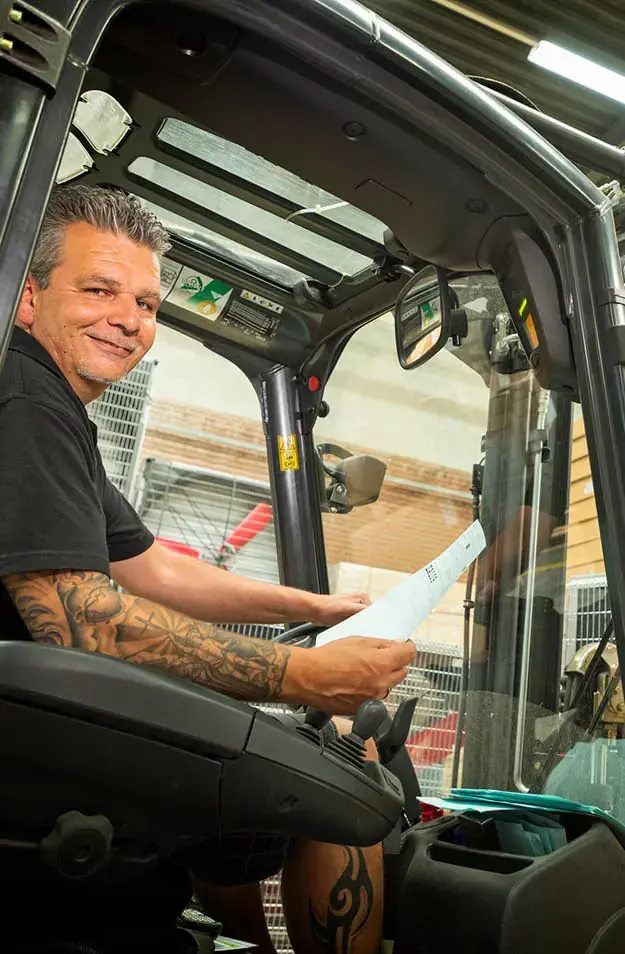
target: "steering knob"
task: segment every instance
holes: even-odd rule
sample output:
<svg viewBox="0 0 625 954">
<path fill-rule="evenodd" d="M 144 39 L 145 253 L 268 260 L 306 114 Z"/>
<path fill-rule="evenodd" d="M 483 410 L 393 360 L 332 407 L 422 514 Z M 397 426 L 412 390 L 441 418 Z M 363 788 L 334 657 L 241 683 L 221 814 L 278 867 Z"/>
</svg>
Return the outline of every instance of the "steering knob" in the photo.
<svg viewBox="0 0 625 954">
<path fill-rule="evenodd" d="M 375 736 L 386 717 L 387 713 L 386 707 L 381 700 L 368 700 L 361 704 L 354 718 L 353 724 L 352 735 L 355 736 L 364 743 L 369 739 Z"/>
</svg>

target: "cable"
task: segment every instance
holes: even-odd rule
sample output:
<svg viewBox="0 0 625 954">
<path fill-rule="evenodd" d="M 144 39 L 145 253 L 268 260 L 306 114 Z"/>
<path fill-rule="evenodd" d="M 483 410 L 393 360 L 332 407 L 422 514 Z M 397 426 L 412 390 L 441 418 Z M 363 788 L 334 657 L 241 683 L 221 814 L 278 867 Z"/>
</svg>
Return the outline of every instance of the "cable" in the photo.
<svg viewBox="0 0 625 954">
<path fill-rule="evenodd" d="M 451 778 L 451 788 L 457 788 L 458 783 L 460 756 L 464 732 L 466 712 L 466 700 L 468 691 L 470 644 L 470 632 L 471 612 L 475 605 L 473 598 L 473 587 L 477 565 L 477 560 L 471 564 L 468 571 L 464 602 L 463 653 L 463 660 L 461 674 L 461 684 L 456 732 L 454 743 L 454 747 Z M 480 500 L 483 484 L 483 472 L 484 460 L 478 464 L 474 465 L 471 492 L 473 500 L 473 521 L 480 520 Z"/>
</svg>

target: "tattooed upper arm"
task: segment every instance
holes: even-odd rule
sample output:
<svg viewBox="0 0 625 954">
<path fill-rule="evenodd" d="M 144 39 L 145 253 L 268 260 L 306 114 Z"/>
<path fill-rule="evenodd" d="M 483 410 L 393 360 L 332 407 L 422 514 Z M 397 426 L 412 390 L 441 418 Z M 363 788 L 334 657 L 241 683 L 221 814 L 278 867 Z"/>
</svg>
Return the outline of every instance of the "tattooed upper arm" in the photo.
<svg viewBox="0 0 625 954">
<path fill-rule="evenodd" d="M 34 640 L 38 642 L 98 652 L 134 662 L 163 668 L 174 674 L 241 699 L 262 701 L 279 698 L 290 653 L 289 647 L 218 630 L 211 624 L 195 620 L 155 603 L 117 591 L 105 574 L 89 571 L 54 571 L 17 574 L 4 578 L 4 584 Z"/>
<path fill-rule="evenodd" d="M 4 584 L 33 639 L 38 642 L 61 646 L 82 646 L 85 624 L 92 626 L 99 618 L 104 618 L 119 596 L 112 587 L 109 579 L 103 574 L 91 571 L 42 571 L 10 575 L 3 579 Z"/>
</svg>

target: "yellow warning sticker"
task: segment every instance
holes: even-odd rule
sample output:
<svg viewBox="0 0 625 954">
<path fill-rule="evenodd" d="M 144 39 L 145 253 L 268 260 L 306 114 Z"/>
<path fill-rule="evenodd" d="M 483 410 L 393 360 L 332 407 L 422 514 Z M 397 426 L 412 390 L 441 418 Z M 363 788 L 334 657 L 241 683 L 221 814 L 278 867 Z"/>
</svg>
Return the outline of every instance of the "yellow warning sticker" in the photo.
<svg viewBox="0 0 625 954">
<path fill-rule="evenodd" d="M 525 324 L 530 340 L 533 349 L 537 348 L 539 344 L 539 340 L 534 321 L 533 316 L 528 312 L 527 318 Z"/>
<path fill-rule="evenodd" d="M 278 435 L 278 447 L 280 471 L 299 470 L 299 458 L 297 444 L 297 439 L 295 434 L 291 434 L 286 436 Z"/>
</svg>

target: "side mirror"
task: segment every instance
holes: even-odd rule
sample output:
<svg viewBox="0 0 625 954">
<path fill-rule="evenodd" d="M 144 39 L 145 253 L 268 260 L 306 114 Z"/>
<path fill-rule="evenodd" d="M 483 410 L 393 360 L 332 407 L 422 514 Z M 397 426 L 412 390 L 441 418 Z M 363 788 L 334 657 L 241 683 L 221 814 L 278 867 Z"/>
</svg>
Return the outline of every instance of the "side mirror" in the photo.
<svg viewBox="0 0 625 954">
<path fill-rule="evenodd" d="M 420 366 L 440 351 L 451 337 L 458 346 L 468 331 L 466 313 L 458 308 L 457 298 L 449 286 L 444 273 L 434 266 L 426 266 L 406 283 L 397 301 L 394 313 L 397 354 L 402 368 L 411 369 Z"/>
<path fill-rule="evenodd" d="M 334 444 L 324 443 L 316 448 L 324 479 L 323 483 L 322 510 L 335 513 L 349 513 L 353 508 L 362 506 L 375 502 L 380 495 L 387 467 L 384 461 L 371 455 L 353 455 L 345 449 Z M 339 458 L 336 462 L 331 463 L 327 460 L 328 456 Z M 331 479 L 326 485 L 327 477 Z"/>
</svg>

